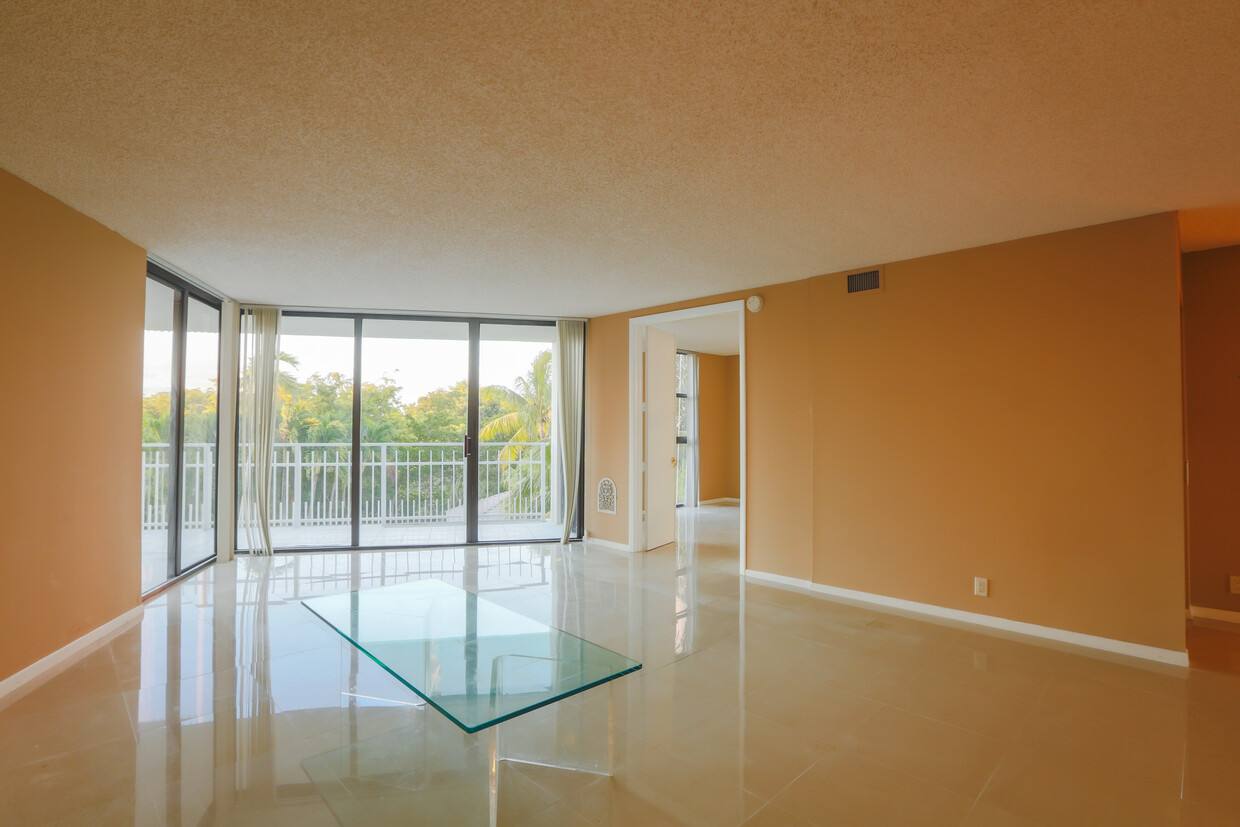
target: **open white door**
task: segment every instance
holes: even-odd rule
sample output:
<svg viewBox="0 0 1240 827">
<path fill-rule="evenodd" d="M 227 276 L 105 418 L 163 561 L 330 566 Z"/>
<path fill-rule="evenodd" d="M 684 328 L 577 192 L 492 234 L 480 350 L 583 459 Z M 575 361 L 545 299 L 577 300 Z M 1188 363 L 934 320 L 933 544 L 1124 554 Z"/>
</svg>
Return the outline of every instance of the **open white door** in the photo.
<svg viewBox="0 0 1240 827">
<path fill-rule="evenodd" d="M 646 403 L 645 433 L 646 481 L 645 501 L 646 509 L 646 549 L 652 549 L 676 541 L 676 402 L 675 369 L 676 343 L 674 334 L 649 326 L 646 333 L 645 397 Z"/>
</svg>

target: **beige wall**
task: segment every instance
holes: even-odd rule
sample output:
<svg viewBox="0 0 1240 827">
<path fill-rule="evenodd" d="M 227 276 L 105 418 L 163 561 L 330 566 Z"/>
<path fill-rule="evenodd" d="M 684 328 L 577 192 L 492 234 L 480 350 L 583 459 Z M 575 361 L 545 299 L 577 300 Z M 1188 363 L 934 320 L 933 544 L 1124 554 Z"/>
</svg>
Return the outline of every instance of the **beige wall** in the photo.
<svg viewBox="0 0 1240 827">
<path fill-rule="evenodd" d="M 740 497 L 739 454 L 739 356 L 698 355 L 699 498 L 705 500 Z"/>
<path fill-rule="evenodd" d="M 7 311 L 0 332 L 0 384 L 6 399 L 0 407 L 0 439 L 5 471 L 0 476 L 0 505 L 4 515 L 0 554 L 0 629 L 4 630 L 0 656 L 1 680 L 139 604 L 141 387 L 145 258 L 144 250 L 6 172 L 0 170 L 0 274 Z"/>
<path fill-rule="evenodd" d="M 1240 574 L 1240 375 L 1240 246 L 1183 255 L 1187 408 L 1187 446 L 1191 472 L 1189 490 L 1189 571 L 1191 603 L 1196 606 L 1240 612 L 1240 595 L 1230 594 L 1228 576 Z"/>
<path fill-rule="evenodd" d="M 1178 244 L 1173 214 L 1164 214 L 886 265 L 884 291 L 848 296 L 841 274 L 758 288 L 767 305 L 746 317 L 749 567 L 822 583 L 1180 651 L 1184 650 L 1184 531 Z M 587 486 L 605 474 L 615 477 L 622 493 L 617 516 L 604 518 L 588 503 L 586 524 L 592 536 L 627 542 L 627 320 L 630 316 L 744 297 L 741 292 L 592 320 L 589 335 Z M 972 597 L 972 577 L 991 578 L 991 598 Z"/>
</svg>

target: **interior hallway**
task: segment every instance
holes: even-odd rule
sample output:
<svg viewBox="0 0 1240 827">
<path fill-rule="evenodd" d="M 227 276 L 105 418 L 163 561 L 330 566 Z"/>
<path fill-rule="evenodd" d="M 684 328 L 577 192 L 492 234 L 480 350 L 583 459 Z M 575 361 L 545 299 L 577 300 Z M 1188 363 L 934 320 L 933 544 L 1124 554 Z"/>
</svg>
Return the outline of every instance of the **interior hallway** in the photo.
<svg viewBox="0 0 1240 827">
<path fill-rule="evenodd" d="M 593 758 L 612 741 L 618 770 L 611 778 L 512 764 L 499 765 L 499 816 L 504 824 L 883 824 L 955 825 L 1086 824 L 1232 824 L 1240 799 L 1240 639 L 1230 631 L 1193 627 L 1194 667 L 1180 669 L 915 618 L 747 582 L 737 575 L 737 508 L 711 506 L 681 511 L 679 543 L 654 553 L 625 555 L 579 545 L 289 555 L 215 565 L 147 603 L 142 621 L 0 712 L 0 810 L 12 824 L 333 824 L 486 823 L 488 802 L 487 734 L 465 735 L 354 650 L 296 602 L 301 597 L 436 576 L 642 661 L 645 668 L 614 683 L 615 695 L 598 688 L 503 724 L 506 743 L 551 762 Z"/>
</svg>

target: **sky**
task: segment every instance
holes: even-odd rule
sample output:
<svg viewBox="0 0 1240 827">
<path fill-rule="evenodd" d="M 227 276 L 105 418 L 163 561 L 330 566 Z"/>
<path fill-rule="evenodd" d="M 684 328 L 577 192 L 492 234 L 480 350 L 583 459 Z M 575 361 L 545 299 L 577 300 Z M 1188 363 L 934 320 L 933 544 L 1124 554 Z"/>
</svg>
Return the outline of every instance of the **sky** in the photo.
<svg viewBox="0 0 1240 827">
<path fill-rule="evenodd" d="M 402 388 L 400 399 L 402 404 L 411 404 L 430 391 L 450 386 L 465 379 L 467 374 L 468 342 L 461 340 L 386 339 L 368 337 L 363 339 L 363 382 L 377 382 L 386 375 Z M 353 369 L 352 339 L 343 337 L 294 335 L 281 335 L 280 349 L 299 359 L 299 366 L 289 371 L 301 382 L 314 373 L 340 372 L 349 375 Z M 480 380 L 482 385 L 513 387 L 515 378 L 524 375 L 539 352 L 552 347 L 550 342 L 511 341 L 507 342 L 483 340 L 480 352 Z M 145 338 L 143 396 L 168 391 L 171 379 L 171 333 L 166 331 L 146 331 Z M 192 332 L 187 334 L 186 359 L 186 388 L 211 389 L 216 376 L 216 333 Z M 554 328 L 548 328 L 548 336 L 554 335 Z"/>
</svg>

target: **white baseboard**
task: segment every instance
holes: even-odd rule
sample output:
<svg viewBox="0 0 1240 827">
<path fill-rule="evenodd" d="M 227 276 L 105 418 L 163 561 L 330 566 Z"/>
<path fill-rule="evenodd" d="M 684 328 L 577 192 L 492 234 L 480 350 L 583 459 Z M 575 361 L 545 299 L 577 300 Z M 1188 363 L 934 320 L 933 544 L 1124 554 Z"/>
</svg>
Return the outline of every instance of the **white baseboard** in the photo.
<svg viewBox="0 0 1240 827">
<path fill-rule="evenodd" d="M 1234 611 L 1217 609 L 1205 607 L 1193 606 L 1189 609 L 1191 617 L 1216 620 L 1221 621 L 1240 624 L 1240 612 Z"/>
<path fill-rule="evenodd" d="M 836 597 L 938 617 L 1124 655 L 1180 666 L 1188 666 L 1188 653 L 1044 626 L 988 615 L 815 583 L 810 581 L 746 569 L 746 577 L 779 586 L 822 595 Z"/>
<path fill-rule="evenodd" d="M 141 619 L 144 607 L 139 605 L 71 642 L 0 682 L 0 706 L 7 705 L 61 672 L 79 657 Z"/>
<path fill-rule="evenodd" d="M 604 548 L 629 553 L 633 550 L 629 545 L 607 540 L 600 539 L 592 536 L 587 532 L 584 540 L 587 545 L 595 545 Z"/>
<path fill-rule="evenodd" d="M 705 500 L 700 500 L 698 504 L 701 505 L 724 504 L 733 504 L 740 505 L 740 499 L 731 497 L 723 497 L 721 498 L 716 498 Z"/>
</svg>

